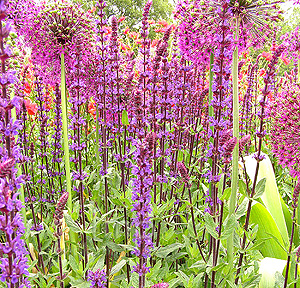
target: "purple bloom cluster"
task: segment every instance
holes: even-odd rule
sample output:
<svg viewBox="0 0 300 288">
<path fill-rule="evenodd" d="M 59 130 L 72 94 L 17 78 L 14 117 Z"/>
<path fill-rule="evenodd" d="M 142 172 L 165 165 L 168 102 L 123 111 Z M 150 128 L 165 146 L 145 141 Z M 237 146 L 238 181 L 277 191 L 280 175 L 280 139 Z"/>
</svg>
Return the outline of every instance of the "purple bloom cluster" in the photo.
<svg viewBox="0 0 300 288">
<path fill-rule="evenodd" d="M 88 271 L 88 275 L 87 280 L 91 282 L 91 288 L 106 288 L 107 286 L 106 274 L 104 269 L 102 270 L 99 269 L 94 272 L 90 270 Z"/>
<path fill-rule="evenodd" d="M 12 71 L 6 71 L 6 60 L 11 56 L 7 54 L 8 49 L 4 49 L 4 38 L 8 37 L 11 30 L 11 26 L 6 18 L 6 1 L 0 0 L 0 19 L 1 23 L 0 34 L 0 57 L 2 65 L 1 76 L 0 120 L 0 209 L 0 228 L 4 237 L 0 245 L 0 276 L 1 282 L 6 283 L 7 287 L 11 288 L 18 287 L 30 287 L 30 283 L 24 276 L 29 274 L 27 270 L 28 267 L 24 242 L 22 238 L 25 229 L 22 218 L 20 214 L 22 204 L 18 197 L 18 190 L 23 182 L 22 176 L 17 176 L 17 171 L 16 164 L 20 164 L 22 157 L 21 151 L 16 144 L 16 137 L 22 128 L 20 121 L 11 117 L 11 109 L 15 109 L 20 112 L 21 99 L 16 97 L 11 100 L 9 96 L 7 86 L 14 83 L 16 74 Z"/>
<path fill-rule="evenodd" d="M 132 200 L 134 201 L 132 210 L 136 212 L 136 216 L 132 220 L 132 222 L 135 226 L 137 230 L 135 234 L 134 241 L 137 245 L 132 253 L 139 257 L 139 263 L 134 267 L 134 271 L 138 273 L 141 278 L 141 282 L 144 283 L 145 274 L 149 272 L 146 261 L 150 256 L 150 250 L 153 246 L 153 244 L 150 236 L 147 232 L 150 223 L 151 205 L 151 188 L 153 184 L 153 173 L 152 169 L 153 149 L 154 141 L 156 141 L 156 135 L 152 132 L 150 132 L 143 141 L 139 140 L 135 143 L 136 149 L 134 157 L 136 163 L 132 169 L 132 174 L 137 176 L 133 180 L 133 189 Z"/>
<path fill-rule="evenodd" d="M 272 120 L 271 131 L 272 148 L 280 163 L 284 167 L 288 167 L 292 176 L 300 178 L 300 170 L 299 166 L 300 156 L 299 150 L 300 144 L 299 138 L 300 94 L 300 90 L 298 85 L 291 83 L 288 80 L 283 86 L 282 92 L 278 94 L 274 102 L 270 104 L 269 112 Z"/>
</svg>

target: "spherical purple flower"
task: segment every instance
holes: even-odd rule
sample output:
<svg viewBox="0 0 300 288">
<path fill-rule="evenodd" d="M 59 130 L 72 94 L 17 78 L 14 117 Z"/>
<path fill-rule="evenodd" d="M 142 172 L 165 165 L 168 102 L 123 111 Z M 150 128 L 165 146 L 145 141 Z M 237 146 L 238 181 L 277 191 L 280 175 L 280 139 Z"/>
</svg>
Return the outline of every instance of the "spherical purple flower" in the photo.
<svg viewBox="0 0 300 288">
<path fill-rule="evenodd" d="M 35 13 L 32 14 L 27 22 L 27 29 L 23 31 L 25 40 L 27 44 L 32 50 L 32 58 L 34 63 L 38 65 L 43 76 L 46 76 L 44 80 L 52 84 L 59 81 L 60 71 L 60 55 L 64 52 L 66 67 L 72 62 L 71 55 L 80 49 L 85 56 L 91 52 L 93 43 L 95 39 L 93 29 L 94 23 L 88 16 L 88 14 L 83 11 L 80 6 L 68 1 L 60 0 L 56 0 L 37 6 Z"/>
<path fill-rule="evenodd" d="M 222 0 L 212 1 L 205 1 L 199 0 L 191 1 L 183 0 L 178 3 L 175 16 L 179 21 L 179 28 L 178 30 L 180 38 L 179 46 L 186 57 L 197 63 L 208 63 L 209 59 L 209 53 L 218 43 L 218 39 L 214 36 L 222 34 L 220 23 L 224 20 L 224 11 L 226 11 L 226 25 L 230 26 L 232 30 L 235 30 L 237 20 L 239 24 L 240 35 L 238 44 L 242 47 L 248 46 L 246 44 L 257 45 L 262 43 L 269 37 L 272 32 L 271 22 L 278 21 L 281 17 L 282 11 L 278 5 L 276 0 L 270 1 L 266 0 L 262 1 L 258 1 L 254 0 L 250 1 L 236 0 L 226 1 Z"/>
</svg>

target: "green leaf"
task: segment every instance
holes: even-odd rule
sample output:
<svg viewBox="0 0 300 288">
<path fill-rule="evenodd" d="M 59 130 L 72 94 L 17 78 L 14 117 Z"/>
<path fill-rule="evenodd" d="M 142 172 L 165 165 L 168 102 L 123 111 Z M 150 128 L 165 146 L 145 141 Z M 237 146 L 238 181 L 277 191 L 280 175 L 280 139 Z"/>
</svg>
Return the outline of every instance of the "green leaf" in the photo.
<svg viewBox="0 0 300 288">
<path fill-rule="evenodd" d="M 54 277 L 50 278 L 50 279 L 47 283 L 47 288 L 53 287 L 53 285 L 52 285 L 56 279 Z"/>
<path fill-rule="evenodd" d="M 244 195 L 247 196 L 247 188 L 246 184 L 243 180 L 239 180 L 239 192 Z"/>
<path fill-rule="evenodd" d="M 126 263 L 126 260 L 122 259 L 121 261 L 114 266 L 112 268 L 110 271 L 110 275 L 114 275 L 120 271 Z"/>
<path fill-rule="evenodd" d="M 156 256 L 160 258 L 164 258 L 169 254 L 173 252 L 178 249 L 182 248 L 183 246 L 183 244 L 179 243 L 174 243 L 172 244 L 171 244 L 165 247 L 160 248 L 155 254 Z"/>
<path fill-rule="evenodd" d="M 79 269 L 78 263 L 77 262 L 74 257 L 70 254 L 69 261 L 69 263 L 73 271 L 77 273 Z"/>
<path fill-rule="evenodd" d="M 236 219 L 238 219 L 242 217 L 243 216 L 245 216 L 248 204 L 249 201 L 247 197 L 246 196 L 240 205 L 239 205 L 237 210 L 236 211 Z"/>
<path fill-rule="evenodd" d="M 224 239 L 226 239 L 231 235 L 237 224 L 234 214 L 233 216 L 232 214 L 225 224 L 224 230 L 222 232 L 221 237 L 222 241 Z"/>
<path fill-rule="evenodd" d="M 180 279 L 184 284 L 184 286 L 188 283 L 189 279 L 189 278 L 184 272 L 179 270 L 180 271 L 174 273 L 180 278 Z"/>
<path fill-rule="evenodd" d="M 277 273 L 276 271 L 275 276 L 276 279 L 274 288 L 282 288 L 284 285 L 284 278 L 282 274 L 278 272 Z"/>
<path fill-rule="evenodd" d="M 264 178 L 262 179 L 258 182 L 256 186 L 255 191 L 254 199 L 257 199 L 261 197 L 265 191 L 266 179 L 267 178 Z"/>
<path fill-rule="evenodd" d="M 198 268 L 199 269 L 205 271 L 206 265 L 206 264 L 203 260 L 199 260 L 201 261 L 198 261 L 193 264 L 189 267 L 190 269 L 194 268 Z"/>
<path fill-rule="evenodd" d="M 122 124 L 125 125 L 129 125 L 128 115 L 126 110 L 123 110 L 122 113 Z"/>
<path fill-rule="evenodd" d="M 66 223 L 70 230 L 76 233 L 82 232 L 82 230 L 79 225 L 75 222 L 69 214 L 65 213 L 64 216 Z"/>
<path fill-rule="evenodd" d="M 83 280 L 84 279 L 78 279 L 71 276 L 69 276 L 71 285 L 73 285 L 70 287 L 83 288 L 88 288 L 90 287 L 91 283 Z"/>
<path fill-rule="evenodd" d="M 216 230 L 217 225 L 216 224 L 213 219 L 213 218 L 209 213 L 205 213 L 204 218 L 205 222 L 205 226 L 208 232 L 213 238 L 217 239 L 218 237 Z"/>
<path fill-rule="evenodd" d="M 223 195 L 220 197 L 220 200 L 223 201 L 225 200 L 228 201 L 230 197 L 231 191 L 231 187 L 227 187 L 224 191 Z"/>
</svg>

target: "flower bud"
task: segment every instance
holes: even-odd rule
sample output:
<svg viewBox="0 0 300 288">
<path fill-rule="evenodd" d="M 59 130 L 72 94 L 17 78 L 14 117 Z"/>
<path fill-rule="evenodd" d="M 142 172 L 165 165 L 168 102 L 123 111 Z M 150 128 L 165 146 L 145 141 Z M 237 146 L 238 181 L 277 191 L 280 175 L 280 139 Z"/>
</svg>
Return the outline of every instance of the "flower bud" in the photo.
<svg viewBox="0 0 300 288">
<path fill-rule="evenodd" d="M 13 167 L 15 162 L 14 161 L 14 160 L 10 158 L 10 159 L 7 160 L 3 162 L 0 162 L 0 177 L 3 178 L 7 177 L 11 174 L 12 170 Z"/>
</svg>

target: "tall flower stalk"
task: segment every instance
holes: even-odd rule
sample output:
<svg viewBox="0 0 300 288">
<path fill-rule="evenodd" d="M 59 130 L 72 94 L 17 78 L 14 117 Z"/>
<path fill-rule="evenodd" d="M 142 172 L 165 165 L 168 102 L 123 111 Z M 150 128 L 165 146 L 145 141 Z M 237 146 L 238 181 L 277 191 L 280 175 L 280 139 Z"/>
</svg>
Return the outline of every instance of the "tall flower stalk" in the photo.
<svg viewBox="0 0 300 288">
<path fill-rule="evenodd" d="M 54 219 L 54 223 L 56 226 L 56 231 L 54 234 L 57 239 L 57 248 L 59 267 L 60 274 L 58 278 L 60 283 L 60 288 L 64 288 L 64 279 L 68 276 L 65 274 L 63 274 L 62 259 L 62 255 L 63 251 L 61 245 L 61 237 L 63 237 L 62 225 L 63 215 L 63 211 L 66 205 L 69 193 L 65 191 L 59 199 L 55 210 Z"/>
<path fill-rule="evenodd" d="M 20 112 L 21 103 L 21 99 L 15 96 L 11 99 L 9 95 L 10 92 L 9 85 L 14 84 L 16 80 L 14 71 L 8 70 L 7 61 L 12 55 L 12 51 L 9 46 L 5 47 L 6 39 L 11 31 L 11 27 L 9 21 L 7 21 L 6 2 L 2 0 L 0 2 L 0 38 L 1 80 L 0 117 L 1 146 L 0 153 L 1 158 L 0 163 L 0 230 L 3 232 L 4 240 L 0 245 L 0 276 L 1 282 L 6 283 L 9 288 L 25 287 L 30 287 L 29 281 L 25 277 L 29 275 L 26 255 L 25 244 L 22 238 L 25 229 L 22 218 L 20 214 L 22 206 L 21 202 L 18 198 L 18 191 L 23 183 L 22 175 L 18 176 L 16 165 L 21 162 L 22 156 L 14 138 L 22 128 L 20 121 L 11 117 L 11 110 L 16 109 Z"/>
<path fill-rule="evenodd" d="M 238 46 L 236 45 L 235 49 L 233 55 L 233 63 L 232 76 L 233 84 L 232 82 L 233 88 L 233 97 L 232 101 L 233 105 L 233 137 L 239 139 L 239 102 L 238 79 Z M 229 206 L 229 213 L 228 217 L 231 217 L 234 213 L 236 205 L 237 192 L 238 184 L 238 171 L 239 149 L 239 142 L 238 140 L 233 151 L 232 169 L 231 192 Z M 233 268 L 234 250 L 234 233 L 228 238 L 227 242 L 228 260 L 231 272 Z M 236 19 L 236 32 L 235 30 L 236 35 L 235 40 L 236 44 L 238 43 L 239 39 L 239 19 Z M 233 275 L 232 278 L 233 281 Z"/>
<path fill-rule="evenodd" d="M 287 263 L 286 267 L 284 284 L 283 288 L 286 288 L 288 283 L 289 268 L 290 268 L 291 255 L 293 244 L 294 235 L 296 224 L 296 210 L 298 206 L 299 197 L 300 191 L 300 183 L 299 181 L 294 189 L 294 190 L 292 202 L 293 213 L 292 216 L 292 228 L 290 238 L 289 250 L 288 252 Z M 296 268 L 297 270 L 297 266 L 296 264 Z"/>
<path fill-rule="evenodd" d="M 264 79 L 264 83 L 265 83 L 264 87 L 262 91 L 263 97 L 260 101 L 261 110 L 257 113 L 260 120 L 259 128 L 256 134 L 259 139 L 258 142 L 258 150 L 255 154 L 255 158 L 257 162 L 251 192 L 249 196 L 249 200 L 247 208 L 245 224 L 244 226 L 245 232 L 244 231 L 238 263 L 235 281 L 235 284 L 238 284 L 240 273 L 245 252 L 244 251 L 246 244 L 247 237 L 246 232 L 248 229 L 250 221 L 250 215 L 252 206 L 253 198 L 255 194 L 255 190 L 258 179 L 258 174 L 260 163 L 264 158 L 262 154 L 262 145 L 263 139 L 266 133 L 265 130 L 266 106 L 267 96 L 272 90 L 272 85 L 276 71 L 276 64 L 278 63 L 278 59 L 285 49 L 283 45 L 276 49 L 268 66 L 268 70 Z"/>
<path fill-rule="evenodd" d="M 136 228 L 134 239 L 136 246 L 133 253 L 138 257 L 139 261 L 133 270 L 139 274 L 139 288 L 145 288 L 145 275 L 149 272 L 149 268 L 147 265 L 147 260 L 150 256 L 150 250 L 153 246 L 151 235 L 146 232 L 150 225 L 151 201 L 151 188 L 153 184 L 153 179 L 152 162 L 154 145 L 156 140 L 156 136 L 153 132 L 149 132 L 142 142 L 139 139 L 136 143 L 136 149 L 135 156 L 136 164 L 133 168 L 132 173 L 137 176 L 133 180 L 133 190 L 132 199 L 134 202 L 132 210 L 136 212 L 136 216 L 132 220 Z"/>
<path fill-rule="evenodd" d="M 63 139 L 64 161 L 65 166 L 66 184 L 66 190 L 68 193 L 67 208 L 68 206 L 69 211 L 72 211 L 72 205 L 73 207 L 72 198 L 71 176 L 70 169 L 70 162 L 69 147 L 68 132 L 67 109 L 67 108 L 66 86 L 64 53 L 62 53 L 61 56 L 61 94 L 62 116 Z M 71 243 L 76 243 L 76 237 L 74 232 L 70 231 L 70 239 Z M 78 257 L 77 252 L 76 246 L 75 244 L 71 244 L 73 255 L 74 257 Z"/>
</svg>

